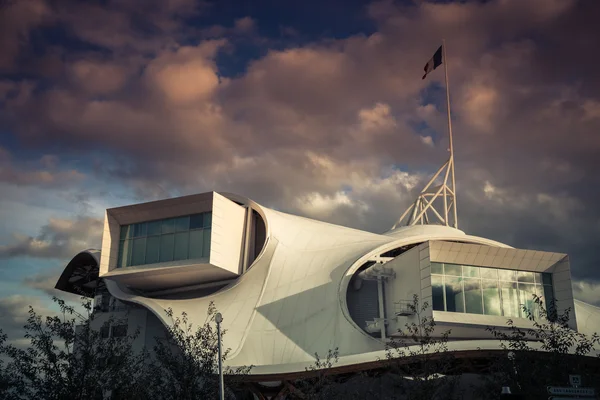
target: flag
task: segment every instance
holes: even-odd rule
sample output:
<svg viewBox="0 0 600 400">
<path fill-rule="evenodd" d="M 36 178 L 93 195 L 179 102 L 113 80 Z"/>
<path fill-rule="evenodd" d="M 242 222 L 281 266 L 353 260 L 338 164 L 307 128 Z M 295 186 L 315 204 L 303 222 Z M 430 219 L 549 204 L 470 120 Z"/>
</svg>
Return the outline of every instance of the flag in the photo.
<svg viewBox="0 0 600 400">
<path fill-rule="evenodd" d="M 440 46 L 433 56 L 427 63 L 424 68 L 425 73 L 421 79 L 425 79 L 426 76 L 440 65 L 442 64 L 442 46 Z"/>
</svg>

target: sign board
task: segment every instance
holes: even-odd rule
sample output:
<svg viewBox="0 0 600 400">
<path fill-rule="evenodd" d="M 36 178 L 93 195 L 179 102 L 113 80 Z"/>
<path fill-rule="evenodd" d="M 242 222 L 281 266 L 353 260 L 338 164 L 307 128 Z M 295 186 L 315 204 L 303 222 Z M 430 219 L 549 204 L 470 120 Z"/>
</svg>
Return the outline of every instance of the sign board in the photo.
<svg viewBox="0 0 600 400">
<path fill-rule="evenodd" d="M 547 389 L 549 394 L 554 395 L 562 395 L 587 396 L 595 396 L 595 388 L 585 388 L 563 387 L 556 387 L 548 386 Z"/>
<path fill-rule="evenodd" d="M 559 397 L 551 396 L 547 398 L 549 399 L 547 400 L 582 400 L 582 398 L 580 397 Z"/>
<path fill-rule="evenodd" d="M 570 384 L 574 387 L 579 387 L 581 384 L 581 375 L 569 375 L 569 380 Z"/>
</svg>

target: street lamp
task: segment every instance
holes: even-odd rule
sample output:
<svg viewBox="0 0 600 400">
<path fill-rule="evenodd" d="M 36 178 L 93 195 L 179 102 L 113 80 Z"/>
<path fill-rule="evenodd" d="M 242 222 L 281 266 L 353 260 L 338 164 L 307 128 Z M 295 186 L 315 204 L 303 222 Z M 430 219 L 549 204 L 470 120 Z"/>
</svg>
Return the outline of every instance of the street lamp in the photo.
<svg viewBox="0 0 600 400">
<path fill-rule="evenodd" d="M 223 317 L 221 313 L 217 313 L 215 316 L 215 320 L 217 325 L 218 345 L 218 361 L 219 383 L 219 399 L 224 400 L 224 385 L 223 381 L 222 360 L 222 351 L 221 336 L 221 332 L 220 325 L 223 320 Z"/>
</svg>

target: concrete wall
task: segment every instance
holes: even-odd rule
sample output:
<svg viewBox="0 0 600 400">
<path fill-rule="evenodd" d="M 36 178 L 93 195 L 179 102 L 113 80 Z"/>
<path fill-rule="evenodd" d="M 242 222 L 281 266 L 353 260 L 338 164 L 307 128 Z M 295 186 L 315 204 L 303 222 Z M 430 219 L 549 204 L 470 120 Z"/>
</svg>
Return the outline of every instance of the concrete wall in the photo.
<svg viewBox="0 0 600 400">
<path fill-rule="evenodd" d="M 431 305 L 431 285 L 429 255 L 429 247 L 427 242 L 411 249 L 393 260 L 384 265 L 388 268 L 392 268 L 396 275 L 395 278 L 387 280 L 384 285 L 386 315 L 388 322 L 387 330 L 388 334 L 394 334 L 400 329 L 404 328 L 406 323 L 413 322 L 415 318 L 411 316 L 399 316 L 395 319 L 395 303 L 399 301 L 408 301 L 412 302 L 414 294 L 418 295 L 420 304 L 427 300 Z M 430 310 L 427 314 L 431 315 Z"/>
</svg>

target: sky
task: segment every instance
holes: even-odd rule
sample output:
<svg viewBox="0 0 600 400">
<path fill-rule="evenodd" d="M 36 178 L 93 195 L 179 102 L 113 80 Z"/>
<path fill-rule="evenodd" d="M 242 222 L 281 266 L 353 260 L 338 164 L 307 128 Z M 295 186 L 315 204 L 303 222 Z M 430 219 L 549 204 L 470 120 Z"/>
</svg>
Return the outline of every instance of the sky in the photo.
<svg viewBox="0 0 600 400">
<path fill-rule="evenodd" d="M 150 0 L 7 0 L 0 5 L 0 324 L 7 333 L 18 335 L 30 304 L 42 313 L 55 313 L 48 296 L 61 294 L 52 288 L 66 263 L 80 250 L 100 247 L 105 208 L 213 190 L 233 192 L 279 210 L 374 232 L 387 231 L 449 154 L 443 68 L 439 68 L 422 80 L 423 68 L 445 37 L 451 98 L 460 230 L 522 248 L 569 253 L 576 298 L 600 305 L 600 254 L 596 248 L 600 233 L 600 141 L 599 2 L 594 0 L 374 1 L 343 0 L 288 2 L 269 0 L 240 1 Z"/>
</svg>

